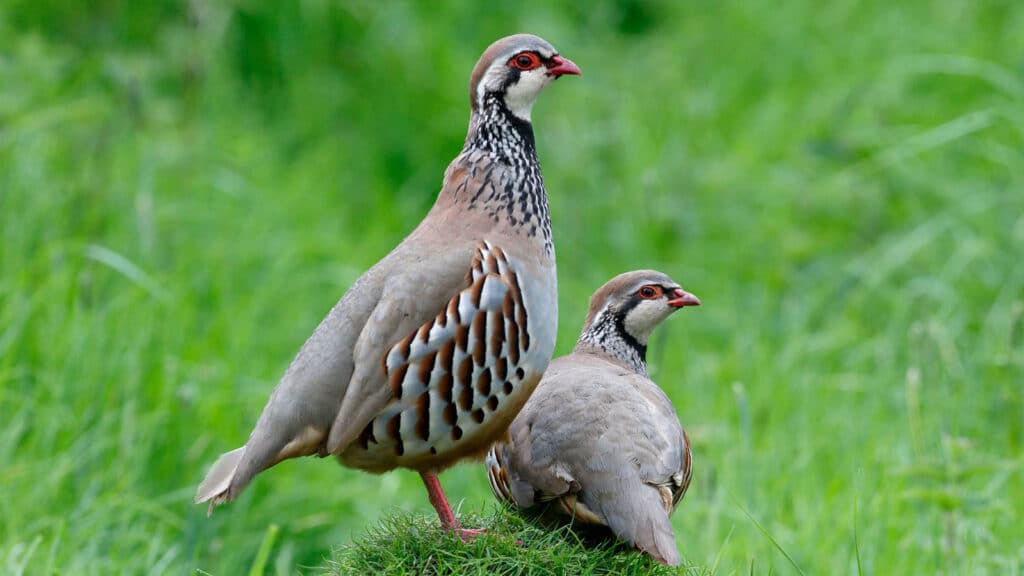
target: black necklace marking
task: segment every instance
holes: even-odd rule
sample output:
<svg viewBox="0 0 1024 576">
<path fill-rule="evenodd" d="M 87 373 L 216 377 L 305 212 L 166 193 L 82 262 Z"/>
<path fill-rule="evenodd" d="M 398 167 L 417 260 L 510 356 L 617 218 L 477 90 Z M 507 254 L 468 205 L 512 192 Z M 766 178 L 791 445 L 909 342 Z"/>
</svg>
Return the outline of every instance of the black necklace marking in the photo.
<svg viewBox="0 0 1024 576">
<path fill-rule="evenodd" d="M 547 198 L 540 166 L 536 153 L 534 135 L 531 123 L 512 114 L 504 102 L 503 93 L 488 93 L 484 97 L 482 104 L 472 115 L 470 130 L 461 157 L 480 186 L 469 195 L 469 207 L 482 209 L 495 223 L 504 219 L 515 229 L 531 237 L 542 236 L 547 253 L 553 254 L 553 247 Z M 457 190 L 462 193 L 466 187 L 464 182 Z"/>
<path fill-rule="evenodd" d="M 579 342 L 593 345 L 626 363 L 636 372 L 643 375 L 647 375 L 646 360 L 647 345 L 641 343 L 626 329 L 625 320 L 631 310 L 639 304 L 640 299 L 634 296 L 619 308 L 608 306 L 580 336 Z"/>
</svg>

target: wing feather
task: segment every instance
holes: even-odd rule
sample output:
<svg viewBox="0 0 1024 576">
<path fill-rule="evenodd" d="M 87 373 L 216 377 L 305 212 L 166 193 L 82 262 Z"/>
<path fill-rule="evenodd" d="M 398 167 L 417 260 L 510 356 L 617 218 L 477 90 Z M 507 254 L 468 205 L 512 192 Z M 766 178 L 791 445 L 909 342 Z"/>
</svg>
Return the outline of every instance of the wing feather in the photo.
<svg viewBox="0 0 1024 576">
<path fill-rule="evenodd" d="M 374 379 L 388 382 L 376 392 L 366 395 L 362 405 L 354 410 L 344 404 L 331 430 L 327 448 L 330 453 L 341 454 L 358 436 L 360 447 L 370 451 L 393 450 L 395 456 L 410 458 L 427 453 L 436 454 L 452 448 L 461 438 L 482 425 L 491 411 L 518 385 L 524 372 L 515 370 L 525 350 L 505 341 L 506 325 L 525 315 L 525 308 L 513 267 L 501 249 L 486 241 L 481 241 L 466 274 L 467 286 L 452 296 L 436 315 L 387 348 L 372 373 L 361 372 L 358 362 L 350 389 L 372 388 Z M 500 382 L 492 382 L 499 366 L 506 377 Z M 388 310 L 382 310 L 380 317 L 388 318 Z M 389 304 L 383 298 L 378 308 Z"/>
</svg>

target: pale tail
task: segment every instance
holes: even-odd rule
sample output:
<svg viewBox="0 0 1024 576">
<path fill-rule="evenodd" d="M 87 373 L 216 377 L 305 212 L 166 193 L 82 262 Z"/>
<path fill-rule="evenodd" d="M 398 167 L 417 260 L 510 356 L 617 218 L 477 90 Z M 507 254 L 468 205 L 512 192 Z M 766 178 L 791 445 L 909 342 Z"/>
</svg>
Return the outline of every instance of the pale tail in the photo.
<svg viewBox="0 0 1024 576">
<path fill-rule="evenodd" d="M 653 511 L 650 516 L 637 523 L 634 544 L 641 550 L 645 552 L 661 563 L 672 566 L 680 565 L 681 559 L 676 544 L 673 532 L 667 516 L 661 511 Z"/>
<path fill-rule="evenodd" d="M 198 488 L 193 502 L 198 503 L 209 501 L 208 517 L 216 505 L 230 501 L 232 497 L 229 490 L 246 448 L 244 446 L 229 452 L 222 454 L 214 464 Z"/>
<path fill-rule="evenodd" d="M 646 485 L 639 486 L 635 480 L 622 482 L 615 488 L 605 493 L 601 501 L 593 503 L 607 521 L 607 525 L 617 536 L 632 543 L 661 563 L 674 566 L 681 562 L 668 514 L 657 487 Z"/>
</svg>

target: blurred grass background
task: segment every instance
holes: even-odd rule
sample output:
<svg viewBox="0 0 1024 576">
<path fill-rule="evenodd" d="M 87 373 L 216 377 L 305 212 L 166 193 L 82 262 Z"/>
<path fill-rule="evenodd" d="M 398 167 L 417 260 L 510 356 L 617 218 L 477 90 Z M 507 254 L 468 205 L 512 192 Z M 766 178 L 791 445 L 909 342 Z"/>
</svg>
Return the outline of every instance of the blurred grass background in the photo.
<svg viewBox="0 0 1024 576">
<path fill-rule="evenodd" d="M 721 573 L 793 573 L 768 534 L 809 574 L 1024 574 L 1024 133 L 1024 4 L 1011 0 L 774 2 L 652 1 L 510 3 L 170 1 L 4 1 L 0 9 L 0 571 L 9 574 L 234 574 L 250 567 L 269 524 L 281 525 L 267 571 L 284 575 L 323 564 L 332 550 L 396 510 L 431 514 L 420 480 L 408 471 L 375 477 L 313 459 L 289 462 L 260 477 L 239 500 L 211 517 L 190 502 L 195 486 L 217 454 L 242 444 L 277 379 L 310 331 L 356 277 L 409 232 L 434 201 L 445 165 L 460 149 L 468 117 L 467 80 L 475 59 L 491 40 L 519 30 L 540 34 L 580 65 L 586 76 L 560 81 L 542 97 L 533 116 L 553 214 L 561 295 L 560 354 L 574 343 L 591 291 L 617 272 L 644 267 L 661 268 L 706 303 L 673 319 L 655 337 L 650 357 L 654 377 L 670 394 L 695 444 L 695 481 L 674 520 L 683 557 Z M 464 464 L 441 477 L 451 496 L 472 512 L 486 510 L 491 501 L 482 467 Z"/>
</svg>

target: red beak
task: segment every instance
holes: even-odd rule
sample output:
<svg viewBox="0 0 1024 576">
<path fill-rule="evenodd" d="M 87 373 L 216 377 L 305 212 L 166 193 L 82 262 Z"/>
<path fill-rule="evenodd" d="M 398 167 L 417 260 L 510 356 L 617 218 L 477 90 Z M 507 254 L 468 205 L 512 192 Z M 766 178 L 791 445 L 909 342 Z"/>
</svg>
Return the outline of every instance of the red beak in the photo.
<svg viewBox="0 0 1024 576">
<path fill-rule="evenodd" d="M 557 55 L 556 55 L 551 58 L 552 65 L 547 68 L 547 74 L 557 77 L 564 75 L 582 75 L 582 73 L 578 66 L 570 60 Z"/>
<path fill-rule="evenodd" d="M 681 289 L 675 289 L 672 293 L 673 298 L 667 302 L 668 305 L 675 308 L 680 308 L 688 306 L 700 306 L 701 304 L 700 300 L 694 295 L 684 291 Z"/>
</svg>

